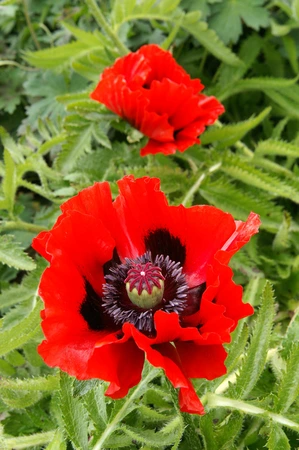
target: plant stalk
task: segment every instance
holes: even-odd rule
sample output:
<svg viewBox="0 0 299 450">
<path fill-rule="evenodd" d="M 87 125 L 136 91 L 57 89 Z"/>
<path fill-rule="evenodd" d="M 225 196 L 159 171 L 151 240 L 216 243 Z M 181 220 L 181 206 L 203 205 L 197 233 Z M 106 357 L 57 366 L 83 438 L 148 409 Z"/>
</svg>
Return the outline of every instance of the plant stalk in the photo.
<svg viewBox="0 0 299 450">
<path fill-rule="evenodd" d="M 118 37 L 116 33 L 115 33 L 107 22 L 105 18 L 97 4 L 95 0 L 85 0 L 86 3 L 95 19 L 98 24 L 105 32 L 107 34 L 118 49 L 121 55 L 123 56 L 129 53 L 129 49 L 124 45 Z"/>
<path fill-rule="evenodd" d="M 30 232 L 34 233 L 38 233 L 47 229 L 45 226 L 43 226 L 31 223 L 26 222 L 19 220 L 15 220 L 17 221 L 12 221 L 2 222 L 0 226 L 0 230 L 2 231 L 13 230 L 21 230 Z"/>
<path fill-rule="evenodd" d="M 122 420 L 127 414 L 126 412 L 136 398 L 138 398 L 139 393 L 143 388 L 146 385 L 153 379 L 156 377 L 159 372 L 156 368 L 150 368 L 148 375 L 141 381 L 132 394 L 127 396 L 127 400 L 111 422 L 107 424 L 107 426 L 105 430 L 96 444 L 93 448 L 93 450 L 102 450 L 105 448 L 104 444 L 107 439 L 117 428 L 120 424 Z"/>
</svg>

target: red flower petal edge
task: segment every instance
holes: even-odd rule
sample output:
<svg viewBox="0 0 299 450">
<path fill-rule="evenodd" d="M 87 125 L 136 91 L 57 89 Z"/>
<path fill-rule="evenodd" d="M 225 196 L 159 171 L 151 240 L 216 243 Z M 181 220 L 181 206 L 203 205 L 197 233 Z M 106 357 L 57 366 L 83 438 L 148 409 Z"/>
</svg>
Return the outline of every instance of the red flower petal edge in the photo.
<svg viewBox="0 0 299 450">
<path fill-rule="evenodd" d="M 165 195 L 160 190 L 159 179 L 128 176 L 118 182 L 120 194 L 113 202 L 108 182 L 96 183 L 62 205 L 62 213 L 50 231 L 40 233 L 33 241 L 33 247 L 49 261 L 50 265 L 42 275 L 39 291 L 45 306 L 42 312 L 42 327 L 46 339 L 39 345 L 39 353 L 50 367 L 58 367 L 79 379 L 99 378 L 111 383 L 106 394 L 115 399 L 125 396 L 130 388 L 140 381 L 145 357 L 153 366 L 162 368 L 173 386 L 180 389 L 179 402 L 182 411 L 203 415 L 204 410 L 191 382 L 191 378 L 204 378 L 211 380 L 226 373 L 224 343 L 230 342 L 232 332 L 240 319 L 253 313 L 252 306 L 242 303 L 242 288 L 232 281 L 233 272 L 227 265 L 230 259 L 258 230 L 260 222 L 257 214 L 251 213 L 246 222 L 235 221 L 231 215 L 211 206 L 169 206 Z"/>
<path fill-rule="evenodd" d="M 161 153 L 166 155 L 175 153 L 176 150 L 182 152 L 196 143 L 200 143 L 198 136 L 203 133 L 207 125 L 213 124 L 224 111 L 224 107 L 216 98 L 205 96 L 199 92 L 204 88 L 199 79 L 191 79 L 184 69 L 176 62 L 171 53 L 160 48 L 156 44 L 142 46 L 138 51 L 117 59 L 113 66 L 105 69 L 96 88 L 91 94 L 91 98 L 101 103 L 118 115 L 123 118 L 149 138 L 148 142 L 145 147 L 141 149 L 141 155 Z"/>
</svg>

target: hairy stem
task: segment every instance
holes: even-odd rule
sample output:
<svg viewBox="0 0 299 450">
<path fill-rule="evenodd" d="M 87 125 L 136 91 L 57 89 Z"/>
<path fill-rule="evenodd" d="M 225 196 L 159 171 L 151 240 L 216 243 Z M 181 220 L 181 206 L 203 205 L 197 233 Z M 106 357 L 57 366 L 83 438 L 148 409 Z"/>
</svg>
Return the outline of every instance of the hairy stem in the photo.
<svg viewBox="0 0 299 450">
<path fill-rule="evenodd" d="M 126 415 L 129 408 L 134 401 L 134 400 L 138 398 L 139 394 L 143 389 L 150 381 L 156 377 L 159 372 L 157 369 L 150 367 L 149 372 L 136 388 L 131 395 L 128 395 L 126 400 L 123 406 L 115 416 L 111 422 L 107 424 L 107 426 L 105 430 L 96 444 L 93 448 L 93 450 L 101 450 L 105 448 L 104 446 L 105 442 L 110 435 L 120 426 L 121 422 Z"/>
<path fill-rule="evenodd" d="M 39 70 L 39 69 L 29 67 L 25 66 L 22 65 L 14 61 L 10 60 L 3 60 L 1 61 L 0 62 L 0 67 L 3 66 L 14 66 L 20 68 L 22 70 L 28 71 L 31 72 L 35 72 Z"/>
<path fill-rule="evenodd" d="M 125 55 L 129 53 L 129 49 L 125 46 L 114 32 L 110 26 L 107 22 L 105 18 L 97 4 L 95 0 L 85 0 L 85 1 L 96 21 L 99 25 L 105 32 L 107 34 L 118 49 L 121 55 Z"/>
<path fill-rule="evenodd" d="M 163 50 L 168 50 L 168 49 L 174 40 L 181 26 L 182 18 L 176 22 L 175 25 L 172 29 L 172 30 L 168 36 L 163 42 L 161 45 L 161 48 L 165 49 Z"/>
<path fill-rule="evenodd" d="M 41 48 L 36 35 L 33 27 L 31 22 L 28 10 L 27 1 L 25 0 L 23 0 L 23 5 L 25 18 L 30 32 L 32 38 L 37 49 L 40 50 Z"/>
<path fill-rule="evenodd" d="M 193 184 L 186 194 L 182 202 L 182 205 L 186 206 L 190 201 L 190 204 L 194 195 L 197 191 L 202 183 L 209 174 L 214 172 L 218 170 L 221 166 L 221 162 L 220 162 L 208 168 L 207 172 L 202 173 L 195 183 Z"/>
<path fill-rule="evenodd" d="M 15 437 L 7 438 L 3 439 L 4 448 L 7 450 L 18 449 L 26 449 L 33 446 L 41 446 L 51 441 L 54 437 L 55 431 L 48 431 L 50 432 L 38 433 L 26 436 Z"/>
<path fill-rule="evenodd" d="M 12 221 L 2 222 L 0 228 L 1 226 L 1 231 L 12 230 L 19 230 L 28 231 L 34 233 L 38 233 L 47 229 L 45 226 L 38 225 L 31 223 L 26 222 L 19 220 L 15 220 L 17 221 Z"/>
<path fill-rule="evenodd" d="M 270 411 L 260 407 L 258 407 L 248 402 L 244 401 L 221 396 L 211 393 L 207 393 L 202 399 L 206 407 L 213 409 L 214 408 L 222 407 L 237 410 L 253 416 L 259 416 L 267 419 L 271 419 L 275 422 L 279 424 L 294 430 L 299 431 L 299 424 L 295 422 L 280 414 L 274 413 Z"/>
</svg>

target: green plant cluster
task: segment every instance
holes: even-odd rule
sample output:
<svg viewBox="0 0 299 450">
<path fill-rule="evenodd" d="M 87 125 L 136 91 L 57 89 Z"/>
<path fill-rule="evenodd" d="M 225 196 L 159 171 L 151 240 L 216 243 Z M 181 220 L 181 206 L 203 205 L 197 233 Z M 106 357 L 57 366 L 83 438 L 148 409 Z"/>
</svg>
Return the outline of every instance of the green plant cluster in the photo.
<svg viewBox="0 0 299 450">
<path fill-rule="evenodd" d="M 256 450 L 260 449 L 283 450 L 298 448 L 299 426 L 299 222 L 299 0 L 105 0 L 98 3 L 94 0 L 1 0 L 0 5 L 0 108 L 2 155 L 0 166 L 1 185 L 0 190 L 0 448 L 4 450 L 31 448 L 38 450 L 103 449 Z M 31 239 L 40 231 L 51 228 L 59 213 L 59 205 L 80 190 L 96 181 L 108 180 L 116 194 L 116 180 L 131 172 L 136 176 L 158 176 L 171 204 L 211 204 L 231 213 L 236 219 L 245 220 L 251 210 L 261 215 L 262 230 L 232 261 L 236 281 L 244 286 L 244 299 L 256 307 L 256 315 L 240 324 L 228 346 L 227 375 L 212 382 L 198 380 L 194 383 L 208 413 L 202 417 L 183 414 L 177 408 L 177 395 L 158 370 L 146 366 L 142 381 L 125 399 L 113 401 L 103 396 L 106 386 L 98 380 L 79 381 L 46 366 L 37 353 L 36 346 L 41 341 L 40 314 L 42 303 L 37 294 L 38 283 L 45 264 L 30 248 Z M 173 156 L 158 155 L 141 158 L 139 152 L 144 138 L 135 130 L 88 96 L 104 68 L 127 51 L 152 42 L 172 51 L 178 62 L 194 77 L 199 77 L 206 86 L 205 94 L 215 95 L 225 105 L 226 111 L 221 120 L 203 134 L 201 144 Z"/>
</svg>

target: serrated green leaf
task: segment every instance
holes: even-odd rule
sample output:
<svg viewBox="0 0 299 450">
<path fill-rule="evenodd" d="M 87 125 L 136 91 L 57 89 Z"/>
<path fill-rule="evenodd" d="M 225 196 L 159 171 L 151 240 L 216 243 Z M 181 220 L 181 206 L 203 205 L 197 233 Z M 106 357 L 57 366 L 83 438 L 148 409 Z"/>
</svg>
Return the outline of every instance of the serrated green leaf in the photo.
<svg viewBox="0 0 299 450">
<path fill-rule="evenodd" d="M 60 72 L 82 60 L 85 61 L 85 58 L 89 58 L 93 53 L 102 57 L 103 64 L 99 64 L 97 69 L 98 75 L 103 67 L 111 64 L 112 60 L 108 58 L 107 54 L 104 47 L 105 44 L 98 39 L 95 33 L 93 42 L 89 41 L 87 43 L 87 38 L 59 46 L 32 52 L 29 51 L 24 54 L 24 59 L 30 64 L 38 68 L 54 70 Z M 77 34 L 83 32 L 82 30 L 77 30 Z M 75 27 L 71 27 L 74 33 Z"/>
<path fill-rule="evenodd" d="M 180 15 L 181 11 L 176 10 L 176 9 L 180 2 L 180 0 L 169 1 L 170 0 L 162 0 L 157 3 L 156 1 L 150 0 L 145 1 L 136 3 L 136 0 L 126 0 L 123 2 L 114 2 L 114 6 L 111 15 L 112 20 L 115 30 L 118 30 L 121 25 L 127 21 L 144 19 L 153 20 L 151 19 L 162 20 L 169 20 L 173 17 L 171 13 L 174 11 L 177 13 L 174 17 L 178 17 Z"/>
<path fill-rule="evenodd" d="M 216 439 L 215 432 L 214 432 L 212 415 L 211 414 L 207 414 L 200 418 L 200 433 L 204 441 L 205 447 L 206 449 L 213 450 L 218 450 Z"/>
<path fill-rule="evenodd" d="M 62 135 L 59 135 L 47 140 L 47 142 L 46 142 L 40 146 L 37 152 L 40 155 L 44 155 L 48 153 L 50 149 L 65 142 L 66 138 L 66 135 L 64 134 L 60 134 Z"/>
<path fill-rule="evenodd" d="M 253 402 L 256 404 L 246 401 L 242 401 L 210 393 L 205 395 L 207 395 L 208 404 L 210 408 L 217 408 L 222 407 L 231 410 L 236 410 L 252 416 L 261 418 L 267 421 L 271 419 L 276 423 L 292 430 L 299 431 L 299 426 L 297 420 L 295 421 L 286 416 L 279 414 L 273 413 L 273 412 L 270 406 L 268 409 L 260 406 L 260 402 Z M 256 403 L 259 405 L 257 407 Z"/>
<path fill-rule="evenodd" d="M 295 84 L 298 80 L 298 75 L 295 79 L 290 79 L 278 78 L 270 77 L 250 78 L 236 81 L 234 84 L 229 86 L 223 93 L 219 93 L 218 96 L 220 101 L 223 101 L 232 96 L 244 92 L 254 90 L 259 90 L 264 92 L 267 89 L 277 89 L 286 87 Z"/>
<path fill-rule="evenodd" d="M 243 423 L 243 417 L 241 413 L 234 411 L 229 416 L 229 417 L 224 420 L 216 430 L 217 450 L 224 450 L 231 449 L 236 439 L 241 432 Z"/>
<path fill-rule="evenodd" d="M 96 43 L 98 46 L 103 47 L 104 45 L 108 45 L 109 47 L 109 40 L 101 33 L 97 30 L 97 33 L 93 33 L 85 31 L 71 24 L 64 21 L 60 23 L 63 25 L 64 29 L 65 28 L 77 38 L 77 40 L 82 42 L 88 46 L 93 47 L 94 47 Z"/>
<path fill-rule="evenodd" d="M 45 447 L 45 450 L 66 450 L 67 446 L 67 444 L 63 435 L 61 431 L 59 430 L 57 430 L 54 435 L 47 447 Z"/>
<path fill-rule="evenodd" d="M 219 80 L 216 87 L 211 89 L 217 97 L 226 89 L 226 85 L 231 85 L 235 82 L 241 79 L 247 72 L 252 65 L 256 60 L 262 48 L 263 42 L 262 38 L 256 34 L 251 34 L 248 38 L 241 42 L 241 47 L 238 56 L 243 63 L 236 67 L 232 66 L 224 65 L 220 68 L 219 75 Z M 216 95 L 215 90 L 217 93 Z"/>
<path fill-rule="evenodd" d="M 296 183 L 297 183 L 297 177 L 290 170 L 286 168 L 282 165 L 275 162 L 267 158 L 261 157 L 257 154 L 255 154 L 252 160 L 252 163 L 257 167 L 264 169 L 270 173 L 272 172 L 275 175 L 281 176 L 287 178 L 285 179 L 289 178 L 292 180 Z"/>
<path fill-rule="evenodd" d="M 14 236 L 10 235 L 0 235 L 0 262 L 14 268 L 22 270 L 32 270 L 36 268 L 36 265 L 32 259 L 24 252 L 19 243 L 15 242 Z"/>
<path fill-rule="evenodd" d="M 79 398 L 73 398 L 73 379 L 61 371 L 60 380 L 60 407 L 62 414 L 65 430 L 69 438 L 73 443 L 76 449 L 88 450 L 88 439 L 87 416 L 86 410 Z"/>
<path fill-rule="evenodd" d="M 298 307 L 295 311 L 294 315 L 291 320 L 284 336 L 282 340 L 281 346 L 282 348 L 281 352 L 282 356 L 286 359 L 289 358 L 290 353 L 294 342 L 299 342 L 299 309 Z"/>
<path fill-rule="evenodd" d="M 40 311 L 42 306 L 40 301 L 34 298 L 33 303 L 33 307 L 31 311 L 28 315 L 16 325 L 7 330 L 1 331 L 0 334 L 0 356 L 4 355 L 15 349 L 20 347 L 30 340 L 36 333 L 40 327 Z"/>
<path fill-rule="evenodd" d="M 269 450 L 291 450 L 291 449 L 288 438 L 280 426 L 274 423 L 271 423 L 269 428 L 270 428 L 269 438 L 266 445 Z"/>
<path fill-rule="evenodd" d="M 268 348 L 269 346 L 274 315 L 274 294 L 270 284 L 268 281 L 263 291 L 261 306 L 251 335 L 250 345 L 242 363 L 236 383 L 234 386 L 234 395 L 237 398 L 245 398 L 252 390 L 259 378 L 263 370 L 266 361 Z"/>
<path fill-rule="evenodd" d="M 276 155 L 288 157 L 299 158 L 299 146 L 283 141 L 269 139 L 265 141 L 260 141 L 257 146 L 255 152 L 260 155 Z"/>
<path fill-rule="evenodd" d="M 22 380 L 18 379 L 14 380 L 8 379 L 1 379 L 0 391 L 3 389 L 7 390 L 18 391 L 53 391 L 59 389 L 59 379 L 57 375 L 49 375 L 45 377 L 37 377 L 24 379 Z"/>
<path fill-rule="evenodd" d="M 124 435 L 126 434 L 121 434 L 115 433 L 115 434 L 109 437 L 106 442 L 105 447 L 106 448 L 113 449 L 117 449 L 125 447 L 128 449 L 132 448 L 132 441 L 133 441 L 131 437 Z"/>
<path fill-rule="evenodd" d="M 84 403 L 87 410 L 91 419 L 95 425 L 96 429 L 101 431 L 105 430 L 107 423 L 107 415 L 106 404 L 104 394 L 105 388 L 103 384 L 97 384 L 99 385 L 92 389 L 84 395 Z"/>
<path fill-rule="evenodd" d="M 265 91 L 264 91 L 267 96 L 281 107 L 285 113 L 286 113 L 292 118 L 298 119 L 299 117 L 298 107 L 298 103 L 288 98 L 282 93 L 278 91 L 269 89 L 265 89 Z"/>
<path fill-rule="evenodd" d="M 11 284 L 9 288 L 1 291 L 0 298 L 0 311 L 6 308 L 17 304 L 25 301 L 34 296 L 36 292 L 40 279 L 41 273 L 46 267 L 46 262 L 41 258 L 37 258 L 37 269 L 26 276 L 22 279 L 22 284 Z"/>
<path fill-rule="evenodd" d="M 249 303 L 253 306 L 259 305 L 259 301 L 261 297 L 262 292 L 266 282 L 266 279 L 261 275 L 256 275 L 255 277 L 250 280 L 246 287 L 244 291 L 243 298 L 243 302 L 245 303 Z"/>
<path fill-rule="evenodd" d="M 212 143 L 217 142 L 217 149 L 225 148 L 232 145 L 242 138 L 248 132 L 260 124 L 270 112 L 272 108 L 266 108 L 257 116 L 248 120 L 231 125 L 226 125 L 219 128 L 214 127 L 205 132 L 201 139 L 202 145 L 206 145 Z"/>
<path fill-rule="evenodd" d="M 49 431 L 42 433 L 37 433 L 32 435 L 26 436 L 11 437 L 3 439 L 3 450 L 12 450 L 27 449 L 33 446 L 40 446 L 46 444 L 52 440 L 54 436 L 54 431 Z M 61 450 L 64 450 L 63 446 Z"/>
<path fill-rule="evenodd" d="M 294 183 L 290 180 L 281 179 L 280 177 L 270 174 L 263 170 L 258 169 L 251 166 L 249 164 L 237 157 L 229 154 L 224 160 L 220 170 L 236 179 L 241 181 L 244 183 L 266 191 L 276 197 L 283 197 L 288 198 L 297 203 L 299 203 L 299 190 Z"/>
<path fill-rule="evenodd" d="M 26 408 L 34 404 L 40 400 L 42 396 L 40 392 L 36 391 L 19 391 L 9 390 L 2 387 L 0 391 L 0 396 L 2 400 L 5 404 L 11 408 L 15 409 L 21 409 Z"/>
<path fill-rule="evenodd" d="M 9 153 L 12 158 L 16 164 L 24 162 L 24 158 L 22 154 L 21 148 L 18 146 L 7 132 L 1 125 L 0 128 L 0 136 L 3 146 Z"/>
<path fill-rule="evenodd" d="M 84 154 L 85 152 L 89 152 L 91 149 L 91 141 L 93 134 L 93 130 L 95 125 L 93 122 L 89 122 L 76 116 L 69 116 L 66 120 L 66 131 L 68 134 L 68 140 L 64 144 L 60 153 L 56 161 L 57 167 L 64 173 L 68 173 L 74 166 L 78 158 Z"/>
<path fill-rule="evenodd" d="M 5 168 L 4 179 L 2 183 L 2 187 L 5 198 L 5 206 L 3 205 L 11 214 L 14 208 L 15 195 L 17 187 L 17 170 L 16 165 L 10 153 L 5 148 L 4 153 L 4 160 Z"/>
<path fill-rule="evenodd" d="M 114 2 L 113 9 L 111 15 L 111 20 L 113 25 L 116 26 L 126 20 L 127 17 L 131 16 L 131 14 L 135 12 L 134 11 L 136 6 L 136 0 L 124 0 L 121 2 Z"/>
<path fill-rule="evenodd" d="M 170 445 L 175 442 L 176 435 L 163 435 L 160 430 L 158 433 L 153 430 L 143 430 L 137 429 L 127 425 L 124 425 L 120 428 L 123 432 L 136 441 L 150 446 L 156 448 L 162 448 Z"/>
<path fill-rule="evenodd" d="M 236 66 L 242 65 L 242 63 L 238 57 L 227 47 L 223 43 L 212 29 L 209 29 L 207 23 L 200 21 L 197 23 L 189 23 L 183 20 L 182 27 L 191 34 L 212 54 L 217 58 L 229 65 Z"/>
<path fill-rule="evenodd" d="M 26 361 L 24 357 L 19 351 L 15 350 L 13 350 L 13 351 L 7 354 L 5 358 L 9 363 L 16 367 L 20 366 L 26 363 Z M 0 388 L 1 390 L 1 385 Z"/>
<path fill-rule="evenodd" d="M 287 412 L 289 408 L 292 404 L 297 398 L 299 394 L 299 346 L 298 342 L 294 344 L 287 361 L 286 368 L 279 383 L 277 395 L 275 399 L 274 406 L 274 410 L 279 413 L 283 413 Z"/>
<path fill-rule="evenodd" d="M 138 408 L 138 412 L 141 416 L 143 421 L 144 420 L 149 420 L 150 422 L 154 422 L 165 421 L 168 417 L 154 409 L 148 406 L 141 404 Z"/>
<path fill-rule="evenodd" d="M 257 195 L 252 191 L 241 186 L 236 186 L 231 182 L 221 178 L 214 182 L 204 183 L 200 189 L 200 194 L 213 205 L 221 209 L 229 212 L 238 219 L 242 220 L 246 220 L 250 211 L 253 211 L 260 215 L 262 220 L 262 227 L 263 227 L 272 232 L 277 232 L 282 220 L 283 214 L 281 208 L 273 203 L 270 196 L 269 197 L 262 192 Z"/>
<path fill-rule="evenodd" d="M 249 332 L 248 327 L 243 321 L 237 328 L 234 332 L 232 336 L 232 343 L 228 347 L 228 356 L 226 359 L 225 364 L 227 368 L 228 374 L 235 368 L 239 361 L 240 356 L 244 351 L 246 344 L 248 340 Z"/>
<path fill-rule="evenodd" d="M 272 246 L 274 251 L 276 251 L 280 252 L 288 248 L 290 244 L 289 242 L 290 236 L 289 237 L 291 222 L 291 217 L 289 213 L 285 212 L 284 214 L 282 223 L 277 233 L 274 238 Z"/>
<path fill-rule="evenodd" d="M 8 362 L 2 359 L 0 359 L 0 375 L 3 376 L 14 376 L 16 373 L 16 371 L 14 367 Z M 0 384 L 0 388 L 1 390 L 1 386 Z M 1 382 L 2 384 L 2 379 Z"/>
</svg>

